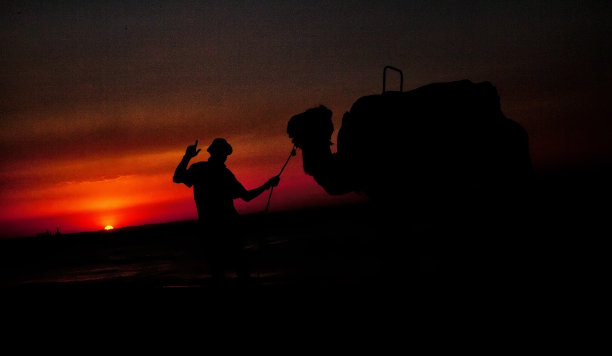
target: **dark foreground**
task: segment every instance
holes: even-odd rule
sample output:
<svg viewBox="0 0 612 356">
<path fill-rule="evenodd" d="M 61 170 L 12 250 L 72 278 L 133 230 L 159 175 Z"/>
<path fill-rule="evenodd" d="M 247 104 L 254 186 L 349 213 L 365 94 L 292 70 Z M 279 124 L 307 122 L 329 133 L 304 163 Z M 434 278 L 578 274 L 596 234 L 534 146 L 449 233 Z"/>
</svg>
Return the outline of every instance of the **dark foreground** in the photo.
<svg viewBox="0 0 612 356">
<path fill-rule="evenodd" d="M 605 265 L 598 242 L 607 235 L 607 211 L 595 206 L 596 200 L 603 198 L 590 191 L 559 195 L 554 192 L 560 185 L 551 186 L 533 211 L 537 218 L 509 236 L 503 233 L 505 227 L 498 226 L 475 239 L 464 233 L 454 235 L 452 229 L 445 231 L 445 236 L 426 236 L 418 231 L 422 227 L 397 222 L 391 227 L 368 205 L 339 206 L 312 210 L 243 216 L 246 231 L 244 242 L 248 255 L 251 277 L 248 284 L 241 283 L 230 270 L 224 286 L 249 287 L 283 286 L 320 287 L 411 288 L 436 290 L 466 288 L 481 290 L 498 289 L 508 293 L 544 289 L 553 284 L 575 288 L 577 282 L 587 284 L 601 276 L 600 266 Z M 0 287 L 9 288 L 75 287 L 164 288 L 207 288 L 216 286 L 211 280 L 208 265 L 196 251 L 197 240 L 202 238 L 196 220 L 95 232 L 43 237 L 0 240 Z"/>
<path fill-rule="evenodd" d="M 207 260 L 198 251 L 199 240 L 204 238 L 196 220 L 123 228 L 113 230 L 30 238 L 22 238 L 0 241 L 0 287 L 76 286 L 97 287 L 159 287 L 163 288 L 204 287 L 212 285 Z M 377 234 L 370 218 L 370 207 L 365 205 L 326 208 L 314 210 L 247 215 L 242 218 L 245 230 L 243 243 L 251 273 L 250 285 L 287 285 L 308 283 L 317 285 L 338 284 L 357 284 L 376 277 L 379 273 L 380 262 L 368 245 Z M 230 266 L 226 275 L 226 285 L 240 284 Z"/>
<path fill-rule="evenodd" d="M 31 238 L 23 238 L 0 241 L 0 287 L 62 286 L 131 287 L 137 286 L 172 288 L 209 286 L 211 282 L 207 261 L 198 251 L 198 240 L 203 238 L 197 220 L 124 228 L 114 230 Z M 330 284 L 350 284 L 359 283 L 378 274 L 378 262 L 368 247 L 368 241 L 376 234 L 369 218 L 369 206 L 350 206 L 313 210 L 249 215 L 242 218 L 245 230 L 243 243 L 247 253 L 251 274 L 250 285 L 283 285 L 299 283 Z M 227 284 L 238 284 L 230 265 L 226 280 Z"/>
</svg>

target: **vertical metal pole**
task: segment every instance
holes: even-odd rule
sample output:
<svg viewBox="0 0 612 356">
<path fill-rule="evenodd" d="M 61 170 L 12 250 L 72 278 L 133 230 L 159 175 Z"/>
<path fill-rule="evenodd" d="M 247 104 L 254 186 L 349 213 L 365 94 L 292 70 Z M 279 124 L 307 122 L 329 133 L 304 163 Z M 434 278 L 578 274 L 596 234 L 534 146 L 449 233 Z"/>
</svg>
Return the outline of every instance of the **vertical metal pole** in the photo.
<svg viewBox="0 0 612 356">
<path fill-rule="evenodd" d="M 396 71 L 400 74 L 400 92 L 404 91 L 403 90 L 403 72 L 399 69 L 395 67 L 391 66 L 385 66 L 383 70 L 383 91 L 381 92 L 385 93 L 386 91 L 386 75 L 387 69 L 390 69 Z"/>
</svg>

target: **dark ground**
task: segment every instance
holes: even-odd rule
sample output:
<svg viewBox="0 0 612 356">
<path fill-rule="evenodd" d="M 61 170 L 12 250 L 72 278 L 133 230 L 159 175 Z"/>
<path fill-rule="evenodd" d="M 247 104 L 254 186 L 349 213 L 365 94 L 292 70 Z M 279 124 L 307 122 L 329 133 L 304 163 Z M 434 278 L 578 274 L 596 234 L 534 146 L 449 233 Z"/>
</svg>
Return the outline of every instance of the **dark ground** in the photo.
<svg viewBox="0 0 612 356">
<path fill-rule="evenodd" d="M 0 241 L 0 287 L 71 286 L 120 287 L 197 287 L 210 285 L 210 276 L 206 261 L 197 253 L 197 243 L 201 236 L 197 220 L 124 228 L 107 231 L 12 239 Z M 368 223 L 368 206 L 347 206 L 304 211 L 284 212 L 266 215 L 258 214 L 244 216 L 242 220 L 246 230 L 244 244 L 248 252 L 253 285 L 284 285 L 297 283 L 332 284 L 354 284 L 371 277 L 377 270 L 377 263 L 367 247 L 369 237 L 373 235 L 373 227 Z M 230 269 L 227 276 L 228 283 L 234 283 L 235 277 Z"/>
</svg>

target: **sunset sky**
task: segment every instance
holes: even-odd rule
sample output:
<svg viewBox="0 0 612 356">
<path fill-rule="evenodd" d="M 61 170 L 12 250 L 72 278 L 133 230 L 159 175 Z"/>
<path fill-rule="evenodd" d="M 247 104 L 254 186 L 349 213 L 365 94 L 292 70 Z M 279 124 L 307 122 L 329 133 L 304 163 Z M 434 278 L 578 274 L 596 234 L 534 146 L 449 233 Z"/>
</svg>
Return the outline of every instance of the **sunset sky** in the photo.
<svg viewBox="0 0 612 356">
<path fill-rule="evenodd" d="M 235 148 L 226 165 L 248 189 L 260 185 L 280 170 L 292 147 L 285 133 L 288 118 L 320 103 L 331 108 L 336 131 L 343 113 L 361 96 L 381 92 L 382 68 L 388 64 L 404 69 L 405 90 L 433 82 L 463 79 L 492 82 L 498 89 L 504 114 L 525 126 L 530 136 L 532 156 L 537 172 L 551 172 L 608 165 L 612 160 L 612 104 L 612 1 L 367 1 L 94 1 L 10 1 L 0 4 L 0 236 L 31 235 L 47 230 L 71 232 L 196 218 L 191 189 L 172 183 L 173 172 L 188 145 L 198 139 L 203 149 L 216 137 L 225 137 Z M 271 211 L 363 200 L 359 195 L 328 196 L 302 170 L 299 156 L 290 163 L 272 200 Z M 268 193 L 249 203 L 236 203 L 240 213 L 264 211 Z M 208 159 L 205 149 L 192 162 Z"/>
</svg>

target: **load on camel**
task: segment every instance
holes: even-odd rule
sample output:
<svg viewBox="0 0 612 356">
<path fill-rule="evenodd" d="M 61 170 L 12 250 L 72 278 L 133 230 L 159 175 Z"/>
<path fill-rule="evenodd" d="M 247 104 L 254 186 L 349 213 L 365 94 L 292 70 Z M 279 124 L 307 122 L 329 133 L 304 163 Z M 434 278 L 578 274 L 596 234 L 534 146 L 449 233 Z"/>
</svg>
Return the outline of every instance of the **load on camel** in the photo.
<svg viewBox="0 0 612 356">
<path fill-rule="evenodd" d="M 448 213 L 462 207 L 489 204 L 509 207 L 518 204 L 533 175 L 526 131 L 520 124 L 505 117 L 500 107 L 500 100 L 496 88 L 489 82 L 474 83 L 468 80 L 452 82 L 431 84 L 409 91 L 386 91 L 383 83 L 383 94 L 360 97 L 344 115 L 337 138 L 336 153 L 332 152 L 331 136 L 334 130 L 331 111 L 324 106 L 314 107 L 292 117 L 288 123 L 287 132 L 296 147 L 301 148 L 304 171 L 330 194 L 342 194 L 350 192 L 364 193 L 375 202 L 387 207 L 399 207 L 403 213 L 430 214 Z"/>
</svg>

